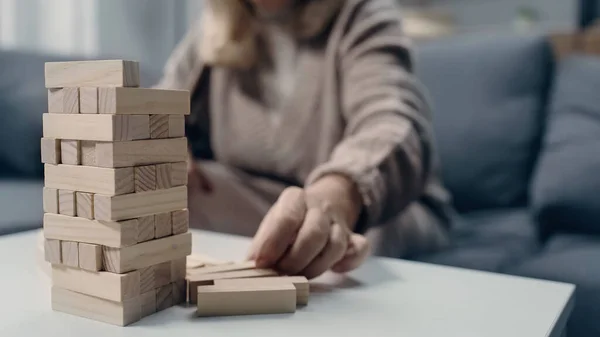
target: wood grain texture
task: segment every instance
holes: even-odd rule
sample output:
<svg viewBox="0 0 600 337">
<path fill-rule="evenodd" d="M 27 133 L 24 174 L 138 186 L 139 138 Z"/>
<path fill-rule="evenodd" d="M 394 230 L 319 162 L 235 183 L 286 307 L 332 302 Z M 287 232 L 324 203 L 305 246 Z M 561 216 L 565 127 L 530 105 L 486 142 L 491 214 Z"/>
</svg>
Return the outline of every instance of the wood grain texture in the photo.
<svg viewBox="0 0 600 337">
<path fill-rule="evenodd" d="M 170 262 L 171 272 L 171 282 L 177 282 L 175 281 L 185 280 L 186 276 L 186 274 L 187 260 L 185 256 L 184 258 L 175 259 Z"/>
<path fill-rule="evenodd" d="M 106 195 L 117 195 L 133 193 L 135 189 L 134 178 L 134 171 L 133 167 L 113 169 L 83 166 L 65 165 L 51 165 L 45 164 L 45 186 L 52 188 L 73 190 L 91 193 L 98 193 Z"/>
<path fill-rule="evenodd" d="M 176 305 L 181 304 L 187 302 L 186 281 L 183 279 L 171 283 L 172 289 L 172 293 L 173 305 Z"/>
<path fill-rule="evenodd" d="M 188 180 L 187 163 L 185 162 L 180 162 L 176 163 L 171 163 L 171 182 L 173 186 L 181 186 L 186 185 L 188 184 Z"/>
<path fill-rule="evenodd" d="M 308 279 L 302 276 L 281 276 L 279 277 L 263 277 L 257 278 L 235 279 L 225 279 L 215 280 L 214 284 L 218 286 L 225 286 L 239 288 L 250 286 L 270 284 L 282 284 L 286 283 L 293 284 L 296 289 L 296 299 L 297 305 L 307 305 L 310 291 L 310 287 Z"/>
<path fill-rule="evenodd" d="M 190 96 L 189 91 L 156 89 L 136 88 L 99 88 L 99 109 L 101 114 L 110 114 L 137 115 L 141 114 L 162 115 L 167 115 L 171 114 L 178 115 L 190 115 Z"/>
<path fill-rule="evenodd" d="M 61 242 L 58 240 L 44 239 L 44 251 L 45 261 L 46 261 L 52 264 L 58 265 L 62 263 L 62 253 Z"/>
<path fill-rule="evenodd" d="M 262 277 L 279 276 L 275 270 L 271 269 L 250 269 L 248 270 L 244 270 L 207 274 L 189 275 L 185 278 L 188 282 L 188 291 L 190 303 L 195 303 L 197 296 L 197 286 L 210 285 L 214 284 L 214 281 L 219 279 L 246 278 Z"/>
<path fill-rule="evenodd" d="M 138 219 L 134 219 L 118 222 L 90 220 L 81 218 L 52 214 L 44 214 L 43 227 L 44 236 L 49 239 L 72 241 L 115 247 L 131 246 L 137 243 L 136 239 L 138 234 Z"/>
<path fill-rule="evenodd" d="M 186 233 L 189 229 L 189 210 L 185 209 L 183 210 L 175 211 L 171 213 L 172 233 L 174 235 Z"/>
<path fill-rule="evenodd" d="M 112 168 L 138 166 L 174 162 L 185 162 L 187 159 L 187 141 L 184 137 L 174 139 L 142 140 L 135 141 L 113 142 L 104 142 L 96 144 L 97 166 Z"/>
<path fill-rule="evenodd" d="M 125 274 L 117 274 L 106 272 L 89 271 L 76 268 L 71 268 L 63 266 L 52 266 L 52 276 L 53 284 L 61 288 L 92 296 L 113 301 L 120 302 L 140 296 L 140 273 L 137 271 Z"/>
<path fill-rule="evenodd" d="M 96 142 L 92 141 L 81 141 L 81 165 L 86 166 L 96 166 Z"/>
<path fill-rule="evenodd" d="M 59 214 L 59 202 L 58 189 L 44 187 L 43 192 L 43 208 L 45 213 Z"/>
<path fill-rule="evenodd" d="M 54 88 L 52 89 L 48 89 L 48 112 L 51 113 L 63 113 L 64 96 L 64 92 L 62 88 Z"/>
<path fill-rule="evenodd" d="M 168 137 L 170 138 L 174 138 L 185 137 L 185 116 L 174 115 L 170 115 L 172 116 L 169 116 L 169 130 Z"/>
<path fill-rule="evenodd" d="M 76 268 L 79 267 L 79 255 L 78 242 L 61 241 L 61 259 L 63 265 Z"/>
<path fill-rule="evenodd" d="M 76 210 L 76 192 L 69 190 L 64 190 L 60 189 L 58 192 L 59 204 L 58 202 L 59 208 L 59 214 L 73 217 L 77 216 Z"/>
<path fill-rule="evenodd" d="M 75 87 L 70 87 L 68 88 L 63 88 L 63 113 L 68 114 L 80 114 L 80 101 L 79 88 Z"/>
<path fill-rule="evenodd" d="M 139 64 L 133 61 L 117 60 L 97 60 L 92 61 L 54 62 L 49 62 L 45 64 L 45 88 L 80 87 L 139 87 L 140 83 L 139 76 Z"/>
<path fill-rule="evenodd" d="M 156 165 L 156 173 L 157 171 L 156 177 L 157 189 L 168 189 L 173 187 L 172 180 L 172 168 L 170 163 L 166 163 L 168 164 L 162 164 Z"/>
<path fill-rule="evenodd" d="M 146 317 L 151 315 L 157 312 L 156 305 L 156 291 L 157 290 L 153 289 L 152 290 L 147 292 L 140 295 L 141 305 L 141 313 L 142 317 Z"/>
<path fill-rule="evenodd" d="M 61 163 L 69 165 L 81 165 L 81 145 L 80 141 L 74 140 L 61 140 Z"/>
<path fill-rule="evenodd" d="M 173 234 L 172 227 L 172 223 L 171 212 L 167 212 L 165 213 L 155 214 L 155 238 L 161 238 L 169 236 Z"/>
<path fill-rule="evenodd" d="M 138 228 L 137 242 L 140 243 L 152 240 L 155 238 L 155 216 L 153 215 L 138 218 L 139 225 Z"/>
<path fill-rule="evenodd" d="M 43 137 L 48 138 L 96 141 L 104 141 L 108 142 L 146 139 L 150 139 L 149 116 L 122 116 L 91 114 L 43 114 Z"/>
<path fill-rule="evenodd" d="M 256 269 L 256 265 L 255 261 L 244 261 L 246 262 L 241 262 L 230 264 L 224 265 L 210 266 L 202 268 L 196 269 L 188 273 L 191 277 L 195 277 L 197 275 L 209 274 L 230 272 L 237 271 L 241 271 L 245 270 Z"/>
<path fill-rule="evenodd" d="M 141 166 L 135 167 L 135 193 L 140 192 L 156 190 L 156 166 L 152 165 L 145 166 Z"/>
<path fill-rule="evenodd" d="M 79 268 L 90 271 L 102 271 L 102 246 L 98 245 L 83 243 L 78 243 L 79 249 Z"/>
<path fill-rule="evenodd" d="M 118 273 L 125 273 L 131 271 L 140 269 L 187 256 L 191 253 L 191 233 L 182 234 L 154 240 L 142 243 L 132 246 L 119 248 L 103 247 L 104 266 L 107 271 Z"/>
<path fill-rule="evenodd" d="M 80 90 L 80 114 L 99 114 L 98 103 L 98 88 L 94 87 L 81 87 Z"/>
<path fill-rule="evenodd" d="M 157 289 L 156 292 L 156 298 L 157 312 L 159 312 L 163 310 L 165 310 L 173 306 L 173 299 L 172 292 L 173 288 L 171 284 L 169 284 L 164 286 Z"/>
<path fill-rule="evenodd" d="M 59 139 L 47 138 L 41 138 L 41 158 L 42 163 L 56 165 L 61 163 L 61 142 Z"/>
<path fill-rule="evenodd" d="M 162 287 L 171 283 L 171 262 L 167 261 L 159 264 L 150 266 L 139 270 L 140 274 L 140 288 L 142 293 L 150 291 Z"/>
<path fill-rule="evenodd" d="M 126 326 L 141 320 L 141 306 L 140 297 L 120 302 L 112 301 L 96 297 L 83 294 L 53 286 L 51 290 L 51 305 L 53 310 L 101 322 L 118 326 Z"/>
<path fill-rule="evenodd" d="M 97 194 L 94 198 L 94 202 L 95 218 L 98 220 L 115 221 L 140 217 L 183 209 L 187 207 L 187 186 L 182 186 L 170 189 L 153 191 L 149 191 L 116 196 L 112 196 Z"/>
<path fill-rule="evenodd" d="M 80 192 L 76 192 L 76 198 L 77 216 L 82 218 L 89 219 L 94 219 L 93 199 L 94 195 L 90 193 Z"/>
<path fill-rule="evenodd" d="M 160 139 L 169 138 L 169 115 L 150 115 L 150 139 Z"/>
</svg>

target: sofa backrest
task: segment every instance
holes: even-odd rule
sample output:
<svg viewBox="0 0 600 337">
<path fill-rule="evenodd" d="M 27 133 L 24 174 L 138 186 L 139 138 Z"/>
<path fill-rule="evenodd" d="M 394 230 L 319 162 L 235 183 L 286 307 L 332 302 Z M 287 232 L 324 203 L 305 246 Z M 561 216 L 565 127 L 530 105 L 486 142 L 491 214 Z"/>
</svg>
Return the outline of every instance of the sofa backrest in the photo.
<svg viewBox="0 0 600 337">
<path fill-rule="evenodd" d="M 434 111 L 434 125 L 445 184 L 453 195 L 456 208 L 462 212 L 491 208 L 523 206 L 527 204 L 531 173 L 538 155 L 544 123 L 547 100 L 553 68 L 552 51 L 548 41 L 543 35 L 469 35 L 419 45 L 416 52 L 417 73 L 429 91 Z"/>
</svg>

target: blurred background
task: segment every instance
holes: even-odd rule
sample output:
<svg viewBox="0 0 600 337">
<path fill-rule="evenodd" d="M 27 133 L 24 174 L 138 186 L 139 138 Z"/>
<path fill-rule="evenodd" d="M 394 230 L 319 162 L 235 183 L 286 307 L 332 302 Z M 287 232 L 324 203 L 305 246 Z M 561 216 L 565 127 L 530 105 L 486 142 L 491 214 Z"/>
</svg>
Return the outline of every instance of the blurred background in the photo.
<svg viewBox="0 0 600 337">
<path fill-rule="evenodd" d="M 444 265 L 574 283 L 578 286 L 574 311 L 568 324 L 568 337 L 600 337 L 600 96 L 600 29 L 594 25 L 600 13 L 600 0 L 402 0 L 406 31 L 415 41 L 416 72 L 429 91 L 434 110 L 434 124 L 445 182 L 453 196 L 457 214 L 451 247 L 435 254 L 410 257 L 415 260 Z M 61 60 L 115 58 L 139 60 L 142 68 L 142 86 L 150 86 L 159 79 L 164 62 L 180 39 L 202 10 L 201 0 L 0 0 L 0 235 L 40 228 L 42 221 L 42 166 L 40 162 L 41 115 L 47 107 L 43 62 Z"/>
</svg>

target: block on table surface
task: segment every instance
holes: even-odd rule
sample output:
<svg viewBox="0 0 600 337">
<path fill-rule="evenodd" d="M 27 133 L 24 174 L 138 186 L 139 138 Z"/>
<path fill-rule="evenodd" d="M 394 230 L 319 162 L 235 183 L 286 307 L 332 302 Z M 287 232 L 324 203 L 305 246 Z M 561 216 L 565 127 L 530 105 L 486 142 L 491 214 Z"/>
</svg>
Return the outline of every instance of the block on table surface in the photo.
<svg viewBox="0 0 600 337">
<path fill-rule="evenodd" d="M 176 115 L 173 115 L 169 116 L 169 130 L 168 137 L 170 138 L 174 138 L 185 137 L 185 117 L 183 116 Z"/>
<path fill-rule="evenodd" d="M 138 219 L 132 219 L 118 222 L 90 220 L 82 218 L 53 214 L 44 214 L 43 226 L 44 238 L 51 239 L 80 242 L 100 245 L 112 247 L 121 247 L 133 245 L 137 243 L 138 229 L 139 223 Z"/>
<path fill-rule="evenodd" d="M 190 115 L 190 96 L 189 91 L 179 90 L 152 89 L 140 88 L 99 88 L 99 110 L 101 114 L 126 114 L 137 115 L 141 114 L 160 115 L 168 115 L 172 114 L 179 115 Z"/>
<path fill-rule="evenodd" d="M 256 269 L 256 265 L 255 261 L 246 261 L 242 262 L 239 262 L 231 264 L 224 265 L 210 266 L 196 269 L 187 274 L 190 276 L 219 273 Z"/>
<path fill-rule="evenodd" d="M 138 166 L 174 162 L 186 162 L 188 154 L 186 138 L 175 138 L 173 139 L 163 139 L 145 140 L 112 142 L 102 142 L 96 144 L 96 160 L 98 166 L 112 168 Z"/>
<path fill-rule="evenodd" d="M 306 305 L 308 302 L 310 291 L 310 287 L 308 279 L 302 276 L 275 276 L 273 277 L 247 278 L 245 279 L 225 279 L 215 280 L 214 284 L 218 286 L 225 286 L 239 288 L 250 286 L 257 286 L 269 284 L 293 284 L 296 289 L 297 305 Z"/>
<path fill-rule="evenodd" d="M 150 138 L 149 115 L 122 116 L 91 114 L 43 114 L 43 138 L 49 138 L 94 141 L 104 141 L 108 142 L 138 140 Z"/>
<path fill-rule="evenodd" d="M 52 265 L 52 285 L 68 290 L 100 298 L 117 302 L 121 302 L 139 297 L 140 293 L 140 275 L 139 271 L 135 271 L 125 274 L 118 274 L 101 271 L 97 272 L 63 266 Z"/>
<path fill-rule="evenodd" d="M 198 286 L 210 285 L 214 285 L 215 280 L 223 279 L 248 278 L 260 277 L 279 276 L 275 270 L 269 269 L 249 269 L 247 270 L 243 270 L 227 272 L 207 274 L 187 275 L 186 279 L 188 284 L 188 291 L 190 303 L 195 303 Z"/>
<path fill-rule="evenodd" d="M 136 322 L 141 319 L 141 302 L 139 297 L 121 302 L 107 300 L 83 294 L 53 286 L 51 292 L 52 309 L 56 311 L 110 324 L 120 326 L 125 326 Z"/>
<path fill-rule="evenodd" d="M 138 218 L 139 225 L 138 226 L 137 242 L 140 243 L 152 240 L 155 238 L 155 218 L 154 214 L 149 216 L 146 216 Z"/>
<path fill-rule="evenodd" d="M 80 114 L 98 114 L 99 111 L 98 106 L 98 87 L 80 87 Z"/>
<path fill-rule="evenodd" d="M 146 166 L 139 166 L 135 167 L 135 192 L 140 192 L 156 190 L 156 165 L 148 165 Z"/>
<path fill-rule="evenodd" d="M 48 112 L 51 113 L 63 113 L 64 105 L 64 93 L 63 88 L 52 88 L 48 89 Z"/>
<path fill-rule="evenodd" d="M 125 273 L 169 261 L 185 257 L 191 253 L 192 242 L 191 241 L 191 233 L 188 233 L 164 238 L 141 243 L 131 246 L 118 248 L 108 247 L 103 247 L 103 252 L 104 266 L 105 270 L 115 273 Z"/>
<path fill-rule="evenodd" d="M 156 303 L 157 311 L 165 310 L 173 306 L 173 287 L 170 283 L 166 285 L 157 289 L 156 290 Z"/>
<path fill-rule="evenodd" d="M 97 166 L 96 163 L 96 142 L 92 141 L 81 141 L 81 165 L 86 166 Z"/>
<path fill-rule="evenodd" d="M 59 209 L 59 214 L 73 217 L 77 215 L 76 210 L 76 194 L 74 191 L 68 190 L 59 189 L 58 193 Z"/>
<path fill-rule="evenodd" d="M 169 115 L 150 115 L 150 131 L 151 139 L 160 139 L 169 138 Z"/>
<path fill-rule="evenodd" d="M 43 187 L 43 208 L 45 213 L 59 214 L 59 200 L 58 189 Z"/>
<path fill-rule="evenodd" d="M 274 284 L 264 285 L 252 285 L 241 288 L 226 286 L 202 286 L 197 288 L 197 314 L 200 316 L 220 316 L 243 315 L 293 313 L 296 309 L 296 288 L 291 284 Z"/>
<path fill-rule="evenodd" d="M 139 74 L 139 63 L 134 61 L 120 60 L 97 60 L 92 61 L 52 62 L 45 63 L 45 88 L 80 87 L 139 87 L 140 83 Z"/>
<path fill-rule="evenodd" d="M 173 234 L 172 227 L 172 223 L 171 212 L 167 212 L 165 213 L 155 214 L 155 238 L 161 238 L 169 236 Z"/>
<path fill-rule="evenodd" d="M 159 264 L 139 269 L 140 277 L 140 292 L 143 293 L 151 291 L 164 286 L 171 283 L 171 262 L 167 261 Z"/>
<path fill-rule="evenodd" d="M 41 138 L 41 159 L 42 163 L 56 165 L 61 163 L 61 140 L 52 138 Z"/>
<path fill-rule="evenodd" d="M 172 234 L 175 235 L 184 233 L 188 232 L 189 228 L 189 212 L 188 208 L 183 210 L 180 210 L 172 212 L 171 211 Z"/>
<path fill-rule="evenodd" d="M 84 166 L 66 165 L 51 165 L 45 164 L 44 181 L 46 187 L 61 189 L 92 193 L 98 193 L 106 195 L 119 195 L 135 192 L 134 171 L 134 167 L 114 169 Z"/>
<path fill-rule="evenodd" d="M 44 239 L 44 249 L 45 261 L 46 261 L 52 264 L 58 265 L 62 263 L 62 255 L 61 242 L 58 240 L 54 240 Z"/>
<path fill-rule="evenodd" d="M 79 268 L 89 271 L 93 271 L 97 272 L 102 270 L 102 246 L 98 245 L 83 243 L 78 243 L 79 249 Z"/>
<path fill-rule="evenodd" d="M 116 221 L 147 216 L 165 212 L 169 212 L 183 209 L 187 207 L 187 186 L 181 186 L 169 189 L 143 192 L 114 196 L 96 194 L 94 198 L 94 207 L 96 220 Z"/>
<path fill-rule="evenodd" d="M 66 266 L 77 268 L 79 267 L 79 255 L 78 242 L 61 241 L 61 256 L 62 264 Z"/>
</svg>

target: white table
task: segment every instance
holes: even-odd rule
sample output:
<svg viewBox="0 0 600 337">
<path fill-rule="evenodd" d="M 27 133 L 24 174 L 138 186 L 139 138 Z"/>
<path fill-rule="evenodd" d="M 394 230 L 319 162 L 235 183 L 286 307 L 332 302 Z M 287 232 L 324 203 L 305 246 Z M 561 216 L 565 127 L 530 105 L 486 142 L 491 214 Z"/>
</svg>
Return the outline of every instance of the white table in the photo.
<svg viewBox="0 0 600 337">
<path fill-rule="evenodd" d="M 57 312 L 50 310 L 49 280 L 36 263 L 36 232 L 0 237 L 0 265 L 3 269 L 0 279 L 0 336 L 75 336 L 79 337 L 112 336 L 170 336 L 174 337 L 193 336 L 203 337 L 266 336 L 286 337 L 303 336 L 335 336 L 474 337 L 534 337 L 561 336 L 573 303 L 574 285 L 528 279 L 387 259 L 372 259 L 358 270 L 345 277 L 329 274 L 315 280 L 309 304 L 294 314 L 211 318 L 196 318 L 193 307 L 175 307 L 144 319 L 128 327 L 121 328 Z M 235 260 L 242 258 L 249 244 L 246 239 L 203 232 L 194 232 L 194 252 Z"/>
</svg>

